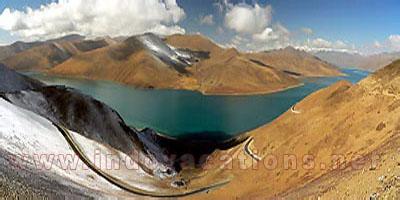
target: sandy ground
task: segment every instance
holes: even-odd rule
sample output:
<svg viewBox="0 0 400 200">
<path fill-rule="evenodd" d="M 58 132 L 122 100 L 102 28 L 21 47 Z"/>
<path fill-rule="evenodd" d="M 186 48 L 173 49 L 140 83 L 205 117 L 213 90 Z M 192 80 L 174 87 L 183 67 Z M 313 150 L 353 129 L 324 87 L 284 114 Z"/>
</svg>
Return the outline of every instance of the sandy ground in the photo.
<svg viewBox="0 0 400 200">
<path fill-rule="evenodd" d="M 353 170 L 355 169 L 347 168 L 346 170 L 330 173 L 316 180 L 304 187 L 281 196 L 287 199 L 297 199 L 300 197 L 310 199 L 333 199 L 337 198 L 344 199 L 400 199 L 400 138 L 395 138 L 379 150 L 378 154 L 382 155 L 380 162 L 375 166 L 369 164 L 361 169 Z"/>
<path fill-rule="evenodd" d="M 22 170 L 24 171 L 16 170 L 10 170 L 9 163 L 8 161 L 4 159 L 6 155 L 4 151 L 2 151 L 0 160 L 0 197 L 3 197 L 7 199 L 12 199 L 23 198 L 30 199 L 47 198 L 51 199 L 68 198 L 72 199 L 81 198 L 79 199 L 86 198 L 84 199 L 93 198 L 99 198 L 103 196 L 96 192 L 86 189 L 79 185 L 66 182 L 63 184 L 59 182 L 53 177 L 35 172 L 34 170 Z"/>
<path fill-rule="evenodd" d="M 395 142 L 400 132 L 400 87 L 400 61 L 353 86 L 348 82 L 342 81 L 312 94 L 296 105 L 296 110 L 301 110 L 300 114 L 293 113 L 289 110 L 271 123 L 249 132 L 248 135 L 254 137 L 254 141 L 250 148 L 265 160 L 271 156 L 277 157 L 277 165 L 271 169 L 264 167 L 252 170 L 253 162 L 250 157 L 243 162 L 247 169 L 240 169 L 241 157 L 233 156 L 233 169 L 221 171 L 224 176 L 232 176 L 233 180 L 230 184 L 206 194 L 191 197 L 197 199 L 279 199 L 286 196 L 296 198 L 313 196 L 312 187 L 321 188 L 323 199 L 331 199 L 340 195 L 361 198 L 368 198 L 377 192 L 382 196 L 386 195 L 380 187 L 386 185 L 377 183 L 379 176 L 386 176 L 383 182 L 392 181 L 390 195 L 396 195 L 397 157 L 395 153 L 400 146 Z M 367 164 L 362 168 L 356 164 L 357 171 L 352 165 L 360 156 L 365 160 L 371 160 L 377 152 L 384 152 L 382 156 L 383 161 L 378 163 L 383 166 L 383 170 L 370 170 Z M 211 159 L 216 162 L 222 154 L 240 155 L 244 148 L 244 144 L 228 151 L 216 152 Z M 343 156 L 342 165 L 351 172 L 344 173 L 342 169 L 337 172 L 337 163 L 333 160 L 336 155 Z M 285 156 L 294 156 L 294 163 L 284 162 Z M 304 160 L 305 156 L 312 156 L 312 161 Z M 315 181 L 324 179 L 328 180 L 323 184 Z M 390 175 L 383 171 L 390 169 Z M 365 173 L 359 175 L 363 168 Z M 389 161 L 393 156 L 395 161 Z M 326 189 L 332 184 L 332 189 Z M 266 162 L 259 162 L 260 166 Z M 360 187 L 363 183 L 365 187 Z"/>
</svg>

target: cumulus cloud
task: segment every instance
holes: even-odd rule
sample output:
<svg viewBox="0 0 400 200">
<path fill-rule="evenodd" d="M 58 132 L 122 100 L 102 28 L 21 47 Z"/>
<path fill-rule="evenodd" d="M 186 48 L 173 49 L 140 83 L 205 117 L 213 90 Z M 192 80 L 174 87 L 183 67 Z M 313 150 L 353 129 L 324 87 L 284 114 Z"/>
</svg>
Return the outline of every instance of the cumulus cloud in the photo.
<svg viewBox="0 0 400 200">
<path fill-rule="evenodd" d="M 273 33 L 273 32 L 272 28 L 267 27 L 264 31 L 258 34 L 254 34 L 253 37 L 254 40 L 260 42 L 267 42 L 278 38 L 279 36 Z"/>
<path fill-rule="evenodd" d="M 214 24 L 214 17 L 211 13 L 210 15 L 208 15 L 200 17 L 200 24 L 205 24 L 210 25 Z"/>
<path fill-rule="evenodd" d="M 274 49 L 283 48 L 289 46 L 292 39 L 292 32 L 285 27 L 279 22 L 278 22 L 270 27 L 266 27 L 264 31 L 258 34 L 253 34 L 252 37 L 253 41 L 249 44 L 245 46 L 250 49 L 252 51 L 261 51 Z"/>
<path fill-rule="evenodd" d="M 305 44 L 307 47 L 319 49 L 317 48 L 332 48 L 332 42 L 326 40 L 322 38 L 317 38 L 312 40 L 308 39 L 305 43 Z"/>
<path fill-rule="evenodd" d="M 391 35 L 385 40 L 381 41 L 377 41 L 375 40 L 372 44 L 366 45 L 361 48 L 361 52 L 364 54 L 368 55 L 371 54 L 375 54 L 379 53 L 386 52 L 400 51 L 400 35 Z"/>
<path fill-rule="evenodd" d="M 260 51 L 281 48 L 288 46 L 294 34 L 279 22 L 271 25 L 273 9 L 269 4 L 264 6 L 257 3 L 249 4 L 244 2 L 236 4 L 231 3 L 227 0 L 221 0 L 215 4 L 219 9 L 225 13 L 224 24 L 226 28 L 233 30 L 239 35 L 248 39 L 246 44 L 234 42 L 238 40 L 234 37 L 230 42 L 243 50 L 254 51 Z"/>
<path fill-rule="evenodd" d="M 243 3 L 234 5 L 228 3 L 227 13 L 226 11 L 224 23 L 227 28 L 234 30 L 239 33 L 244 34 L 258 34 L 264 31 L 266 27 L 270 24 L 272 17 L 272 7 L 268 5 L 269 6 L 262 7 L 256 3 L 253 7 L 252 5 L 244 4 Z"/>
<path fill-rule="evenodd" d="M 393 51 L 400 51 L 400 35 L 390 35 L 388 39 L 389 48 Z"/>
<path fill-rule="evenodd" d="M 264 6 L 256 3 L 251 4 L 243 3 L 234 4 L 226 0 L 220 0 L 216 5 L 225 13 L 224 24 L 227 28 L 235 31 L 240 36 L 247 39 L 246 45 L 238 40 L 236 36 L 230 40 L 231 44 L 239 47 L 243 50 L 252 51 L 260 51 L 278 48 L 282 48 L 288 46 L 291 38 L 293 34 L 279 22 L 272 25 L 270 24 L 272 19 L 273 9 L 269 4 Z"/>
<path fill-rule="evenodd" d="M 89 37 L 104 36 L 108 35 L 113 36 L 140 34 L 146 32 L 154 32 L 160 34 L 185 33 L 184 29 L 176 25 L 185 15 L 184 10 L 177 5 L 176 0 L 115 0 L 111 1 L 107 0 L 59 0 L 61 1 L 43 5 L 37 9 L 28 8 L 24 11 L 12 10 L 6 7 L 0 16 L 0 28 L 20 37 L 26 40 L 46 39 L 58 37 L 73 33 L 85 35 Z"/>
<path fill-rule="evenodd" d="M 307 51 L 322 51 L 320 50 L 327 51 L 331 51 L 350 52 L 355 52 L 355 47 L 342 40 L 330 41 L 323 38 L 317 38 L 315 39 L 308 39 L 297 44 L 296 43 L 296 48 L 298 48 Z"/>
</svg>

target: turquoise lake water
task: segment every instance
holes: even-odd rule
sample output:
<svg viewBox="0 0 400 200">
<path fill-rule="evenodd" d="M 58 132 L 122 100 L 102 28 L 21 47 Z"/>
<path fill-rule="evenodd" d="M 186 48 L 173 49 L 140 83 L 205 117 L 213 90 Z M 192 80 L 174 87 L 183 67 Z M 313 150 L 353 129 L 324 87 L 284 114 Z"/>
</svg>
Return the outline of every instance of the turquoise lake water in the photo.
<svg viewBox="0 0 400 200">
<path fill-rule="evenodd" d="M 105 81 L 50 76 L 34 73 L 24 73 L 50 85 L 64 85 L 72 87 L 79 90 L 84 93 L 104 102 L 119 112 L 127 124 L 141 128 L 150 127 L 166 135 L 176 137 L 196 137 L 200 139 L 225 139 L 236 136 L 244 132 L 265 124 L 273 120 L 299 101 L 309 94 L 317 90 L 328 86 L 339 80 L 348 80 L 355 83 L 369 75 L 367 71 L 345 69 L 341 70 L 349 76 L 329 78 L 303 78 L 304 86 L 270 94 L 246 96 L 205 96 L 197 92 L 192 91 L 174 90 L 144 90 Z"/>
</svg>

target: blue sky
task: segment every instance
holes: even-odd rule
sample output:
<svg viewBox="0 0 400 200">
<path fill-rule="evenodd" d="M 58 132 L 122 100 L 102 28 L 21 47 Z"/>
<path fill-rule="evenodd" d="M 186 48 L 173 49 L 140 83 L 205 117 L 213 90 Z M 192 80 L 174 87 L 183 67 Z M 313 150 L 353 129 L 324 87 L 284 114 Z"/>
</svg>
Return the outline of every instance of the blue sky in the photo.
<svg viewBox="0 0 400 200">
<path fill-rule="evenodd" d="M 175 30 L 177 26 L 187 33 L 200 33 L 212 39 L 222 45 L 233 46 L 242 50 L 264 50 L 283 47 L 289 45 L 309 49 L 335 49 L 373 53 L 385 51 L 400 51 L 400 0 L 337 0 L 333 1 L 311 0 L 230 0 L 176 0 L 177 6 L 185 12 L 184 17 L 178 13 L 166 13 L 180 19 L 173 22 L 167 18 L 159 18 L 159 23 Z M 264 23 L 262 17 L 256 18 L 252 21 L 258 21 L 262 29 L 245 31 L 243 26 L 235 24 L 241 12 L 232 12 L 239 8 L 244 8 L 255 12 L 255 5 L 260 7 L 265 16 L 271 15 Z M 42 37 L 36 33 L 43 33 L 42 29 L 34 33 L 12 30 L 3 27 L 0 16 L 0 43 L 6 44 L 19 40 L 30 40 Z M 12 11 L 18 10 L 23 13 L 26 7 L 32 7 L 34 11 L 42 5 L 51 4 L 51 0 L 5 0 L 0 2 L 0 11 L 8 8 Z M 137 31 L 130 29 L 122 33 L 134 33 L 149 30 L 147 26 Z M 212 15 L 212 20 L 207 23 L 201 23 L 201 18 Z M 227 13 L 231 13 L 231 24 L 227 24 Z M 55 31 L 45 37 L 56 36 Z M 28 15 L 24 19 L 29 26 Z M 137 19 L 133 13 L 131 21 Z M 219 10 L 217 5 L 221 6 L 223 10 Z M 145 0 L 135 0 L 139 3 Z M 138 28 L 143 23 L 137 23 Z M 88 29 L 87 33 L 94 33 Z M 147 7 L 142 9 L 151 10 Z M 78 28 L 73 30 L 79 32 Z M 103 34 L 108 32 L 97 32 Z M 53 23 L 58 23 L 59 19 Z M 43 22 L 42 26 L 47 26 Z M 150 30 L 160 30 L 156 28 Z"/>
<path fill-rule="evenodd" d="M 383 40 L 392 34 L 400 34 L 400 0 L 334 0 L 330 1 L 316 0 L 259 0 L 258 3 L 262 5 L 271 5 L 273 9 L 273 22 L 279 22 L 291 30 L 302 27 L 310 27 L 314 32 L 316 37 L 323 37 L 330 40 L 343 40 L 350 41 L 357 45 L 369 43 L 375 40 Z M 217 26 L 223 23 L 223 17 L 218 18 L 217 23 L 210 27 L 204 26 L 199 26 L 198 21 L 199 16 L 207 14 L 213 14 L 218 17 L 218 11 L 213 6 L 214 0 L 178 0 L 178 4 L 182 6 L 186 11 L 187 17 L 182 23 L 185 28 L 190 31 L 201 32 L 211 36 L 215 35 Z M 243 2 L 243 1 L 230 1 L 233 3 Z M 250 4 L 252 1 L 245 1 Z"/>
</svg>

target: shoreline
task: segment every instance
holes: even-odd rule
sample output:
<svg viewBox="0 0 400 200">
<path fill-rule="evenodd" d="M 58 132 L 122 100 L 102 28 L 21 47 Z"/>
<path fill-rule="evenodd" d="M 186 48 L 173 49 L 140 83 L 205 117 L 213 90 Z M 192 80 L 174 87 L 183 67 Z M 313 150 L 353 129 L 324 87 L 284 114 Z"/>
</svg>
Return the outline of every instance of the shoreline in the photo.
<svg viewBox="0 0 400 200">
<path fill-rule="evenodd" d="M 273 89 L 266 91 L 245 92 L 245 93 L 241 92 L 223 93 L 212 93 L 206 92 L 196 89 L 175 88 L 171 87 L 160 88 L 154 87 L 155 88 L 143 87 L 138 87 L 134 85 L 127 83 L 120 82 L 116 81 L 100 79 L 96 78 L 91 78 L 83 76 L 79 76 L 61 75 L 49 73 L 45 71 L 18 71 L 23 73 L 28 76 L 32 74 L 25 74 L 28 73 L 33 73 L 33 75 L 38 74 L 47 76 L 52 77 L 66 78 L 79 79 L 85 80 L 102 81 L 120 85 L 130 87 L 134 89 L 147 90 L 151 91 L 154 90 L 165 90 L 184 91 L 188 91 L 200 93 L 201 95 L 208 96 L 243 96 L 262 95 L 271 94 L 303 86 L 305 84 L 300 80 L 300 84 L 296 84 L 281 88 Z M 323 78 L 324 76 L 320 77 L 318 78 Z"/>
<path fill-rule="evenodd" d="M 284 88 L 276 89 L 269 91 L 263 92 L 259 92 L 241 93 L 210 93 L 204 92 L 197 90 L 189 90 L 192 91 L 196 91 L 200 93 L 205 96 L 247 96 L 258 95 L 262 95 L 271 94 L 279 92 L 284 91 L 295 88 L 303 86 L 304 84 L 302 81 L 301 83 L 289 86 Z"/>
<path fill-rule="evenodd" d="M 271 94 L 284 91 L 303 86 L 304 82 L 300 79 L 305 78 L 326 78 L 341 77 L 345 77 L 350 76 L 343 72 L 337 75 L 333 75 L 325 76 L 327 75 L 313 76 L 302 76 L 298 78 L 300 83 L 280 88 L 272 89 L 264 91 L 244 92 L 227 92 L 229 93 L 219 92 L 216 93 L 212 92 L 205 92 L 198 89 L 183 88 L 173 87 L 153 87 L 155 88 L 147 87 L 139 87 L 132 84 L 116 81 L 97 78 L 92 78 L 84 76 L 62 75 L 52 73 L 47 70 L 18 70 L 18 72 L 21 72 L 29 76 L 28 72 L 29 73 L 38 74 L 47 76 L 51 77 L 52 76 L 62 78 L 69 78 L 87 80 L 103 81 L 124 86 L 130 87 L 134 89 L 147 90 L 163 90 L 190 91 L 197 92 L 205 96 L 245 96 L 260 95 L 264 95 Z"/>
</svg>

